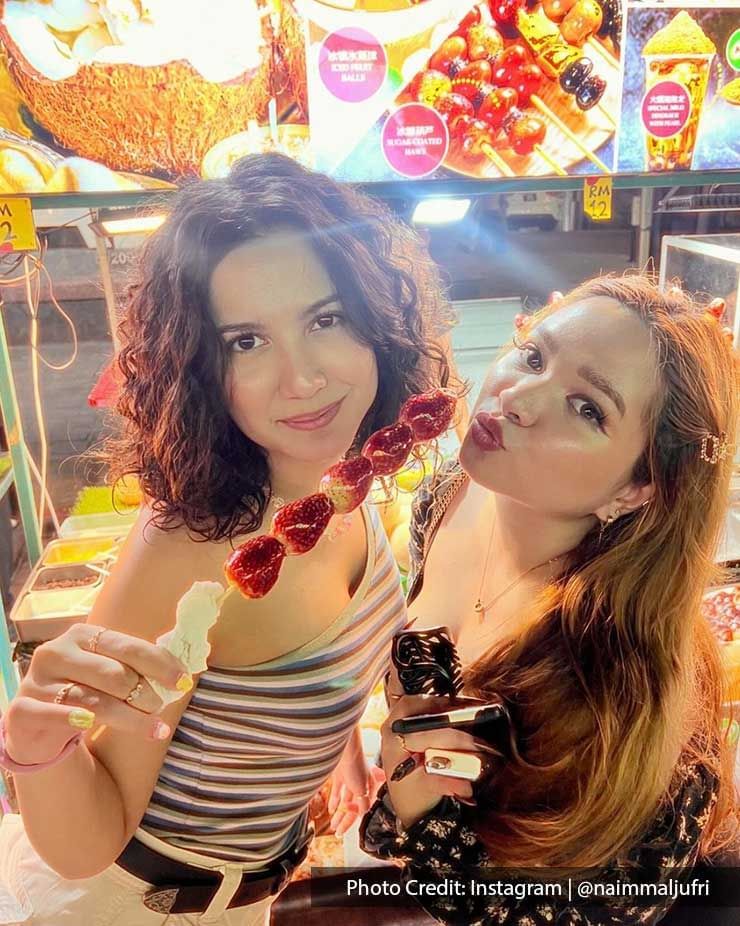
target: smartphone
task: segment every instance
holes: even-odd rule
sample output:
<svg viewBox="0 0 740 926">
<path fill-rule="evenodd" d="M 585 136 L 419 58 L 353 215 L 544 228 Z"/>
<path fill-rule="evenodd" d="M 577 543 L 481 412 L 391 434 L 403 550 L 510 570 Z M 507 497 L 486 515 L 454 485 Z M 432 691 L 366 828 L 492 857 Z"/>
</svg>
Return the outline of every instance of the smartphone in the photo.
<svg viewBox="0 0 740 926">
<path fill-rule="evenodd" d="M 448 777 L 472 781 L 476 780 L 481 776 L 483 769 L 483 763 L 480 757 L 474 754 L 458 751 L 431 748 L 424 751 L 424 763 L 425 771 L 431 775 L 440 775 Z"/>
<path fill-rule="evenodd" d="M 489 739 L 503 728 L 508 728 L 510 715 L 501 701 L 468 706 L 442 713 L 416 715 L 394 721 L 391 727 L 393 733 L 401 735 L 450 728 L 463 730 L 483 739 Z"/>
</svg>

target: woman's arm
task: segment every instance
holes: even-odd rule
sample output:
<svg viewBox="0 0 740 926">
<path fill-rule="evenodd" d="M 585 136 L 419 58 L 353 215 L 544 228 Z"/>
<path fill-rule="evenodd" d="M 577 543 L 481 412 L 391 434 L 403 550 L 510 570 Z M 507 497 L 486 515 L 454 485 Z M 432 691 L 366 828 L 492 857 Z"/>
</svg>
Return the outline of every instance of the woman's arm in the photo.
<svg viewBox="0 0 740 926">
<path fill-rule="evenodd" d="M 34 848 L 49 865 L 66 878 L 87 878 L 107 868 L 119 855 L 140 822 L 149 801 L 170 741 L 149 739 L 144 731 L 128 732 L 108 726 L 94 742 L 90 736 L 62 763 L 45 770 L 15 776 L 15 785 L 26 831 Z M 91 623 L 152 642 L 175 624 L 175 605 L 194 577 L 188 576 L 186 547 L 175 537 L 148 529 L 143 539 L 147 515 L 141 515 L 89 618 Z M 160 712 L 161 719 L 174 731 L 190 699 L 186 695 Z M 156 719 L 147 715 L 146 725 L 152 729 Z M 8 754 L 14 758 L 12 741 L 8 742 Z M 93 703 L 84 705 L 95 711 Z"/>
<path fill-rule="evenodd" d="M 363 817 L 373 802 L 384 779 L 382 771 L 375 766 L 369 768 L 364 753 L 359 723 L 353 730 L 340 760 L 331 777 L 331 788 L 328 803 L 328 811 L 331 816 L 331 828 L 336 836 L 343 837 L 359 817 Z"/>
<path fill-rule="evenodd" d="M 600 902 L 568 900 L 565 888 L 562 900 L 500 898 L 483 894 L 476 896 L 469 888 L 471 878 L 497 874 L 474 827 L 477 811 L 448 796 L 406 830 L 398 819 L 385 787 L 364 820 L 360 833 L 361 848 L 375 857 L 404 862 L 405 877 L 428 883 L 441 878 L 459 878 L 468 888 L 467 893 L 456 896 L 425 894 L 417 898 L 428 914 L 445 924 L 496 924 L 500 926 L 545 926 L 558 922 L 588 926 L 652 926 L 660 922 L 673 903 L 670 893 L 636 901 L 628 895 L 624 898 L 610 897 Z M 717 795 L 716 782 L 702 765 L 680 769 L 678 787 L 662 805 L 648 830 L 621 864 L 616 861 L 599 872 L 585 871 L 584 881 L 632 883 L 646 877 L 658 885 L 688 879 L 696 860 L 704 822 Z"/>
</svg>

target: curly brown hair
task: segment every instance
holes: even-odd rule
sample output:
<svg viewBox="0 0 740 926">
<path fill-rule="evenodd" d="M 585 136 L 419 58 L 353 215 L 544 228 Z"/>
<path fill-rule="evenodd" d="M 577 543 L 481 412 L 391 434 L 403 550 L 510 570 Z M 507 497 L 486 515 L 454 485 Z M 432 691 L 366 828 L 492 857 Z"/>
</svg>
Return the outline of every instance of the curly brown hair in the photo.
<svg viewBox="0 0 740 926">
<path fill-rule="evenodd" d="M 271 496 L 266 452 L 241 432 L 230 417 L 225 389 L 227 353 L 210 311 L 210 282 L 215 267 L 233 248 L 284 226 L 307 233 L 339 294 L 350 327 L 357 339 L 373 349 L 378 366 L 378 391 L 357 435 L 353 453 L 374 430 L 394 422 L 406 397 L 448 383 L 449 369 L 443 352 L 432 340 L 452 317 L 437 271 L 417 235 L 380 203 L 278 154 L 248 156 L 235 164 L 227 178 L 191 182 L 177 193 L 165 223 L 150 237 L 142 251 L 136 279 L 131 286 L 120 330 L 124 345 L 116 361 L 122 384 L 117 410 L 122 418 L 122 431 L 107 442 L 104 455 L 113 482 L 125 474 L 136 474 L 152 506 L 156 525 L 167 530 L 184 525 L 195 538 L 215 541 L 258 529 Z"/>
</svg>

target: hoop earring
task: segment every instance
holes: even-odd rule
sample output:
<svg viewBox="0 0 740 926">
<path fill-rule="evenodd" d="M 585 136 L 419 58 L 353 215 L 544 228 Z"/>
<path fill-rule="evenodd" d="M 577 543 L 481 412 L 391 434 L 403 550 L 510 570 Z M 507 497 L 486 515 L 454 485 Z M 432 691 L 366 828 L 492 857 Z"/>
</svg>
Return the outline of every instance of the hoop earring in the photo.
<svg viewBox="0 0 740 926">
<path fill-rule="evenodd" d="M 618 515 L 609 514 L 605 521 L 601 522 L 601 526 L 599 534 L 599 538 L 598 542 L 601 544 L 603 537 L 604 533 L 617 519 Z"/>
</svg>

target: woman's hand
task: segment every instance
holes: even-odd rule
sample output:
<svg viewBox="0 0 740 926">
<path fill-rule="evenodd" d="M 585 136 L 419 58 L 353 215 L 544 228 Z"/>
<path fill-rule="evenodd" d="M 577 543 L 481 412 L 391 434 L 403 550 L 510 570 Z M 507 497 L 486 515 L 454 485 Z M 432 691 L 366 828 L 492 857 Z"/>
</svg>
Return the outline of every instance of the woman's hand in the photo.
<svg viewBox="0 0 740 926">
<path fill-rule="evenodd" d="M 164 706 L 144 677 L 148 677 L 173 690 L 188 691 L 193 682 L 179 661 L 166 650 L 138 637 L 87 624 L 77 624 L 60 636 L 38 647 L 34 654 L 28 671 L 4 718 L 6 747 L 9 757 L 19 764 L 32 765 L 53 760 L 77 733 L 91 728 L 94 723 L 157 740 L 165 740 L 172 731 L 155 716 Z"/>
<path fill-rule="evenodd" d="M 391 727 L 395 720 L 422 714 L 448 712 L 452 704 L 448 698 L 420 696 L 393 695 L 391 712 L 381 729 L 381 744 L 383 765 L 386 775 L 391 802 L 397 816 L 407 828 L 435 807 L 444 796 L 449 795 L 465 800 L 473 797 L 473 782 L 427 773 L 424 767 L 424 750 L 431 748 L 454 750 L 477 754 L 484 760 L 487 747 L 467 733 L 449 728 L 400 736 L 392 732 Z M 400 763 L 411 759 L 416 762 L 416 768 L 400 780 L 393 781 L 393 773 Z"/>
<path fill-rule="evenodd" d="M 341 837 L 349 830 L 356 820 L 364 815 L 375 800 L 378 792 L 385 779 L 384 771 L 376 766 L 368 768 L 363 751 L 359 728 L 356 727 L 339 762 L 332 775 L 327 809 L 331 817 L 330 827 L 336 836 Z"/>
</svg>

